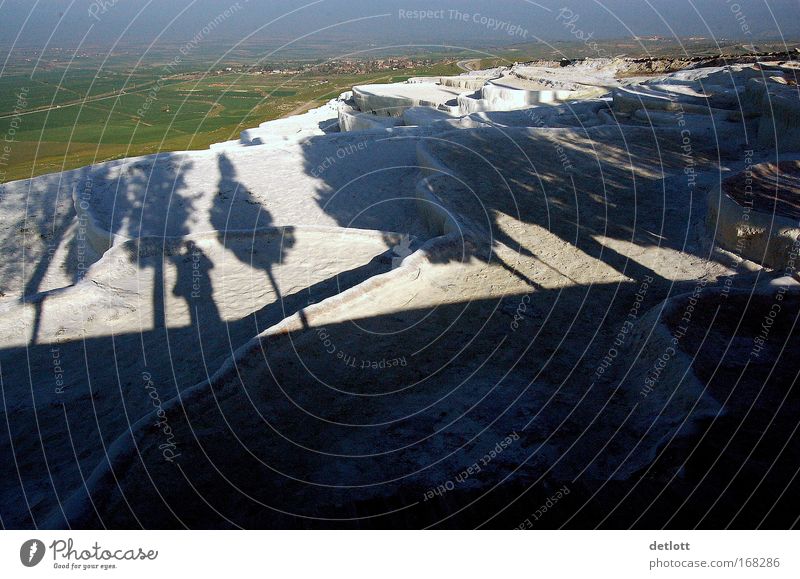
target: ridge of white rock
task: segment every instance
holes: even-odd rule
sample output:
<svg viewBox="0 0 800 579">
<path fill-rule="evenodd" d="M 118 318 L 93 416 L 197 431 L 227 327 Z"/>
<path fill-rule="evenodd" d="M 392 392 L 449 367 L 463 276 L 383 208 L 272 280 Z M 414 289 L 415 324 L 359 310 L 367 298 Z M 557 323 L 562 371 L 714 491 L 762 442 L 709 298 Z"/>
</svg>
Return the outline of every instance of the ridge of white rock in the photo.
<svg viewBox="0 0 800 579">
<path fill-rule="evenodd" d="M 338 104 L 341 98 L 334 99 L 322 106 L 314 108 L 304 113 L 263 123 L 258 127 L 242 131 L 239 140 L 210 145 L 212 150 L 221 150 L 233 147 L 259 145 L 266 145 L 281 146 L 294 144 L 308 137 L 323 135 L 337 129 Z"/>
</svg>

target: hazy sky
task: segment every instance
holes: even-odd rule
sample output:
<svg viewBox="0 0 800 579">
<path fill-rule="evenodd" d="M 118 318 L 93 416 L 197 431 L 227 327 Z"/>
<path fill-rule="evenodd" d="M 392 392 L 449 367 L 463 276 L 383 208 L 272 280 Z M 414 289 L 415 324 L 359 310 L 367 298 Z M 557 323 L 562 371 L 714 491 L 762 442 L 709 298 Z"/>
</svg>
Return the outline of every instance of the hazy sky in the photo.
<svg viewBox="0 0 800 579">
<path fill-rule="evenodd" d="M 83 40 L 85 46 L 109 46 L 118 39 L 124 44 L 160 41 L 185 41 L 201 34 L 204 42 L 231 44 L 255 32 L 257 39 L 271 42 L 291 40 L 309 34 L 303 42 L 317 44 L 339 40 L 358 40 L 377 45 L 404 43 L 447 44 L 471 47 L 514 43 L 538 40 L 570 40 L 581 34 L 595 38 L 617 38 L 658 34 L 686 36 L 696 35 L 757 40 L 764 37 L 795 39 L 800 37 L 800 0 L 541 0 L 537 2 L 526 0 L 323 0 L 312 3 L 307 0 L 15 0 L 0 0 L 0 43 L 6 49 L 14 43 L 28 47 L 55 46 L 75 47 Z M 432 10 L 431 18 L 419 19 L 414 10 Z M 268 22 L 285 14 L 278 22 Z M 216 20 L 212 31 L 208 24 Z"/>
</svg>

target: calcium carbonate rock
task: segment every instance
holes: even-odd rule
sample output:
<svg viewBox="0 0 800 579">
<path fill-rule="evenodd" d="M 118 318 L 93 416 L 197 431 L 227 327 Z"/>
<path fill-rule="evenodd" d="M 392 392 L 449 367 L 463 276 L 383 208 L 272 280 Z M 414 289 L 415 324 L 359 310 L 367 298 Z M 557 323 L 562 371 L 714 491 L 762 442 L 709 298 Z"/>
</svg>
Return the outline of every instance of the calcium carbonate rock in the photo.
<svg viewBox="0 0 800 579">
<path fill-rule="evenodd" d="M 777 163 L 765 163 L 753 165 L 742 172 L 728 178 L 710 192 L 708 202 L 708 227 L 715 236 L 717 242 L 725 248 L 753 261 L 773 268 L 794 270 L 800 267 L 800 161 L 784 161 Z"/>
<path fill-rule="evenodd" d="M 353 98 L 359 110 L 381 116 L 392 116 L 399 117 L 408 108 L 419 106 L 437 107 L 454 103 L 456 99 L 468 89 L 460 89 L 432 83 L 420 83 L 383 84 L 359 86 L 353 88 Z"/>
<path fill-rule="evenodd" d="M 719 67 L 662 74 L 676 64 L 599 59 L 558 66 L 521 65 L 466 75 L 361 87 L 307 113 L 266 123 L 210 150 L 169 153 L 97 164 L 91 168 L 4 184 L 0 197 L 2 389 L 8 424 L 0 444 L 1 464 L 15 464 L 18 476 L 0 478 L 0 516 L 7 527 L 268 527 L 433 525 L 454 514 L 483 525 L 485 512 L 467 512 L 477 497 L 534 495 L 536 505 L 568 482 L 579 506 L 564 504 L 564 520 L 609 484 L 615 496 L 636 496 L 649 507 L 674 483 L 693 488 L 704 481 L 685 466 L 715 420 L 743 431 L 743 438 L 756 441 L 771 423 L 750 416 L 756 393 L 788 408 L 781 427 L 794 428 L 799 405 L 785 391 L 800 369 L 789 353 L 799 347 L 792 323 L 797 316 L 798 161 L 789 161 L 798 126 L 791 72 L 785 64 Z M 761 477 L 772 463 L 751 448 L 737 445 L 733 465 Z M 782 312 L 766 339 L 759 333 L 779 295 Z M 479 477 L 459 474 L 488 455 L 491 459 Z M 715 448 L 730 443 L 732 429 L 712 436 Z M 457 481 L 460 490 L 427 510 L 437 497 Z M 660 70 L 657 80 L 617 76 Z M 720 185 L 720 173 L 740 174 Z"/>
</svg>

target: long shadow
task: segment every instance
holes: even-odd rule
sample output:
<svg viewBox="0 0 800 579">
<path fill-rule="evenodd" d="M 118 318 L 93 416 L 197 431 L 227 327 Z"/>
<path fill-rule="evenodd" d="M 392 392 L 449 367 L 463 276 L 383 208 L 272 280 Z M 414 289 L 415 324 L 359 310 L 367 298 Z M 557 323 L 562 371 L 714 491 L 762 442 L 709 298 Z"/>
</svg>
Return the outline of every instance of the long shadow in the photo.
<svg viewBox="0 0 800 579">
<path fill-rule="evenodd" d="M 0 291 L 0 296 L 5 296 L 12 289 L 5 284 L 13 284 L 18 277 L 22 286 L 17 291 L 21 302 L 31 304 L 35 310 L 31 341 L 35 342 L 41 320 L 43 301 L 35 295 L 43 290 L 45 277 L 50 269 L 59 265 L 54 259 L 63 249 L 63 245 L 67 244 L 67 257 L 64 269 L 72 283 L 78 280 L 74 250 L 75 236 L 68 233 L 75 227 L 76 213 L 73 206 L 72 193 L 73 186 L 91 172 L 89 167 L 64 174 L 50 175 L 2 186 L 13 188 L 10 196 L 3 195 L 2 210 L 10 213 L 18 211 L 21 207 L 13 207 L 14 202 L 24 205 L 25 211 L 21 221 L 8 224 L 8 237 L 2 240 L 3 260 L 0 270 L 0 277 L 3 281 Z M 38 251 L 40 255 L 38 259 L 32 256 Z M 93 259 L 90 254 L 86 259 Z"/>
<path fill-rule="evenodd" d="M 0 358 L 2 366 L 4 413 L 11 436 L 2 443 L 4 487 L 11 483 L 16 471 L 22 494 L 16 498 L 29 509 L 27 516 L 32 517 L 45 497 L 58 503 L 59 487 L 71 477 L 60 478 L 59 473 L 73 461 L 80 476 L 82 460 L 94 455 L 98 462 L 106 450 L 104 444 L 119 436 L 117 427 L 130 417 L 124 405 L 113 410 L 103 403 L 115 397 L 109 388 L 116 387 L 121 392 L 135 390 L 140 377 L 148 372 L 148 352 L 163 358 L 168 351 L 164 346 L 165 329 L 163 259 L 151 260 L 153 275 L 153 331 L 95 342 L 99 349 L 87 348 L 87 343 L 69 342 L 58 329 L 53 335 L 41 335 L 42 314 L 47 304 L 65 289 L 42 293 L 42 282 L 51 262 L 46 253 L 35 268 L 25 287 L 22 302 L 32 304 L 35 309 L 29 346 L 22 351 L 4 349 Z M 57 203 L 67 203 L 69 207 L 54 224 L 54 235 L 48 240 L 51 246 L 67 244 L 67 257 L 63 265 L 73 283 L 81 281 L 89 268 L 100 256 L 91 240 L 90 224 L 75 212 L 72 195 L 85 207 L 102 202 L 106 227 L 110 236 L 119 235 L 130 237 L 145 233 L 149 236 L 144 244 L 151 250 L 155 239 L 166 237 L 185 233 L 192 200 L 185 198 L 181 167 L 156 157 L 123 165 L 111 163 L 57 176 L 71 179 L 66 187 L 54 187 L 31 197 L 29 203 L 45 206 L 41 212 L 47 219 Z M 142 245 L 136 242 L 127 257 L 139 267 Z M 55 436 L 70 446 L 72 456 L 51 444 Z M 31 191 L 52 179 L 44 176 L 31 182 Z M 74 432 L 69 429 L 67 412 L 77 426 Z M 61 314 L 55 306 L 49 310 L 51 318 Z M 40 460 L 32 470 L 26 471 L 25 460 L 31 465 Z M 58 328 L 57 320 L 51 319 L 50 328 Z M 110 422 L 106 420 L 109 414 L 118 415 Z"/>
<path fill-rule="evenodd" d="M 44 524 L 45 517 L 54 517 L 66 525 L 57 504 L 80 490 L 83 478 L 107 460 L 106 451 L 133 423 L 196 384 L 205 380 L 257 332 L 276 324 L 286 316 L 389 269 L 390 260 L 387 255 L 378 256 L 369 263 L 284 297 L 241 319 L 221 322 L 213 297 L 207 295 L 213 265 L 195 244 L 181 242 L 168 258 L 180 269 L 173 293 L 186 300 L 192 318 L 189 326 L 158 327 L 137 333 L 38 344 L 0 350 L 0 365 L 5 415 L 8 425 L 0 438 L 0 463 L 6 475 L 0 483 L 0 512 L 6 525 L 18 528 Z M 27 387 L 30 367 L 37 378 L 33 389 Z M 183 411 L 169 412 L 170 422 Z M 42 369 L 53 368 L 52 375 Z M 134 439 L 123 436 L 131 445 Z M 27 357 L 27 365 L 18 361 Z M 156 497 L 158 488 L 150 488 Z"/>
<path fill-rule="evenodd" d="M 188 220 L 192 211 L 192 197 L 187 194 L 183 174 L 192 167 L 190 163 L 180 164 L 163 155 L 123 165 L 108 163 L 96 168 L 90 167 L 80 170 L 77 178 L 72 178 L 67 196 L 55 186 L 53 193 L 36 195 L 35 204 L 44 203 L 44 215 L 56 215 L 52 226 L 53 234 L 48 244 L 53 249 L 66 242 L 67 252 L 64 267 L 72 284 L 83 279 L 91 265 L 99 259 L 104 248 L 96 248 L 91 244 L 87 219 L 74 211 L 74 207 L 59 217 L 54 208 L 56 203 L 80 204 L 88 207 L 101 201 L 105 218 L 101 224 L 111 236 L 161 238 L 182 236 L 188 232 Z M 42 281 L 51 264 L 51 254 L 34 264 L 34 271 L 25 285 L 22 301 L 32 303 L 36 309 L 31 337 L 32 344 L 38 340 L 42 314 L 48 295 L 42 293 Z M 164 326 L 164 276 L 163 263 L 153 262 L 153 325 Z M 129 257 L 132 262 L 139 262 L 138 251 L 131 251 Z"/>
<path fill-rule="evenodd" d="M 538 528 L 554 528 L 566 523 L 581 529 L 601 523 L 634 483 L 638 491 L 605 527 L 624 528 L 645 512 L 644 528 L 665 524 L 675 512 L 674 505 L 699 484 L 696 502 L 701 508 L 742 464 L 736 489 L 720 498 L 715 524 L 724 524 L 751 491 L 763 500 L 752 501 L 736 523 L 751 526 L 767 516 L 766 526 L 789 527 L 799 513 L 789 497 L 779 496 L 800 463 L 797 452 L 781 453 L 783 445 L 791 442 L 792 418 L 798 410 L 798 397 L 791 397 L 775 414 L 763 409 L 749 418 L 731 446 L 721 450 L 762 387 L 772 407 L 785 398 L 784 379 L 800 371 L 789 352 L 774 346 L 758 367 L 781 366 L 781 374 L 764 383 L 761 370 L 744 373 L 736 352 L 723 357 L 724 376 L 707 378 L 716 397 L 728 393 L 734 375 L 746 399 L 738 400 L 716 424 L 689 424 L 671 445 L 648 480 L 610 481 L 596 497 L 593 481 L 571 478 L 618 428 L 625 413 L 602 404 L 609 394 L 586 397 L 586 371 L 556 388 L 553 382 L 568 376 L 570 361 L 550 361 L 544 347 L 509 374 L 527 339 L 509 333 L 510 318 L 496 300 L 477 301 L 406 311 L 350 323 L 332 324 L 265 339 L 260 352 L 223 372 L 213 383 L 185 393 L 177 404 L 161 392 L 172 439 L 156 426 L 138 424 L 122 448 L 111 448 L 111 470 L 88 476 L 105 457 L 97 451 L 101 433 L 125 431 L 118 408 L 146 413 L 151 400 L 137 394 L 148 387 L 146 382 L 124 393 L 112 384 L 99 384 L 91 396 L 98 408 L 98 426 L 71 443 L 61 435 L 45 440 L 59 494 L 63 497 L 70 524 L 77 527 L 218 528 L 414 528 L 434 524 L 462 528 L 482 523 L 522 494 L 520 501 L 490 524 L 506 528 L 522 524 L 564 485 L 570 497 L 535 523 Z M 37 487 L 45 468 L 30 439 L 20 435 L 33 419 L 23 400 L 16 397 L 10 417 L 18 456 L 27 456 L 21 473 L 38 525 L 66 527 L 51 491 Z M 102 373 L 103 360 L 92 360 L 85 371 L 72 358 L 85 347 L 94 352 L 109 347 L 110 338 L 61 345 L 71 389 Z M 614 285 L 540 292 L 535 314 L 589 294 L 593 301 L 613 300 Z M 1 506 L 4 523 L 15 528 L 33 526 L 14 475 L 4 481 Z M 79 431 L 89 393 L 52 412 L 62 431 Z M 521 322 L 526 336 L 542 328 L 549 344 L 568 331 L 560 317 L 552 320 L 534 314 Z M 614 319 L 603 322 L 590 311 L 582 317 L 606 334 L 615 330 L 627 304 L 613 304 Z M 758 335 L 758 321 L 769 308 L 768 302 L 749 314 L 750 323 L 740 340 Z M 440 334 L 436 347 L 442 352 L 463 351 L 453 359 L 423 353 L 433 334 Z M 704 511 L 697 507 L 683 511 L 678 526 L 695 525 Z M 720 468 L 706 481 L 703 461 L 721 454 Z M 760 432 L 769 429 L 769 441 L 747 456 Z M 2 444 L 2 461 L 15 472 L 7 444 Z M 690 356 L 701 341 L 699 331 L 686 345 Z M 684 412 L 677 399 L 666 406 L 663 413 Z M 779 457 L 781 461 L 760 486 L 765 468 Z M 775 330 L 784 337 L 792 324 L 789 316 Z M 728 333 L 730 322 L 720 319 L 712 331 Z M 503 335 L 508 336 L 498 356 L 490 353 Z M 35 356 L 48 357 L 50 348 L 36 345 Z M 591 361 L 598 361 L 606 344 L 597 344 Z M 800 302 L 785 303 L 795 319 Z M 5 350 L 2 358 L 13 358 L 19 350 Z M 481 471 L 461 475 L 476 462 Z M 494 449 L 511 434 L 519 437 Z M 363 331 L 382 329 L 387 336 Z M 427 322 L 408 330 L 419 319 Z M 376 357 L 362 360 L 364 351 Z M 50 401 L 36 401 L 44 409 Z"/>
<path fill-rule="evenodd" d="M 162 246 L 166 245 L 166 238 L 184 237 L 189 231 L 188 220 L 192 213 L 192 196 L 185 185 L 185 175 L 192 167 L 192 163 L 168 157 L 164 160 L 131 165 L 125 171 L 126 175 L 114 180 L 103 180 L 114 187 L 114 202 L 112 210 L 111 232 L 118 234 L 127 220 L 127 235 L 139 240 L 139 245 L 146 242 L 148 237 L 162 240 Z M 152 264 L 152 280 L 153 328 L 166 328 L 164 259 L 153 259 Z M 130 260 L 140 264 L 140 248 L 130 252 Z"/>
</svg>

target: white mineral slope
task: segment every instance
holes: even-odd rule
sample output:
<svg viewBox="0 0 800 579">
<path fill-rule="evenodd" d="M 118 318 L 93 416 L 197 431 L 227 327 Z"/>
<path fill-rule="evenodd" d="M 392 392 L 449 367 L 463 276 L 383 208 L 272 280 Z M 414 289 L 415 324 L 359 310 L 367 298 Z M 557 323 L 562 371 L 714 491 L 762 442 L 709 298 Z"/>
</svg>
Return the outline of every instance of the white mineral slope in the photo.
<svg viewBox="0 0 800 579">
<path fill-rule="evenodd" d="M 419 159 L 428 174 L 416 192 L 430 224 L 441 223 L 441 233 L 399 268 L 310 307 L 263 332 L 214 375 L 168 405 L 176 438 L 181 441 L 180 473 L 163 455 L 144 421 L 112 445 L 110 467 L 104 463 L 91 474 L 87 487 L 112 513 L 111 524 L 129 524 L 133 510 L 145 526 L 168 526 L 213 521 L 214 526 L 282 525 L 307 516 L 341 521 L 360 512 L 354 503 L 407 496 L 407 502 L 385 502 L 385 511 L 409 506 L 456 469 L 479 458 L 492 444 L 464 447 L 472 439 L 495 441 L 523 433 L 519 443 L 505 450 L 494 465 L 503 473 L 517 469 L 533 478 L 551 470 L 558 481 L 579 475 L 597 449 L 614 438 L 614 430 L 630 416 L 630 431 L 603 460 L 607 470 L 586 472 L 602 481 L 611 468 L 623 479 L 648 464 L 680 426 L 707 418 L 720 408 L 695 378 L 682 382 L 680 371 L 665 375 L 662 390 L 638 406 L 639 384 L 632 382 L 615 390 L 605 380 L 592 378 L 644 283 L 648 310 L 670 296 L 687 294 L 699 283 L 713 285 L 740 265 L 731 255 L 715 251 L 704 225 L 704 198 L 687 187 L 680 129 L 604 126 L 587 129 L 490 128 L 454 131 L 419 142 Z M 696 187 L 707 187 L 718 176 L 719 150 L 715 143 L 698 143 L 695 153 Z M 66 504 L 68 518 L 88 524 L 96 518 L 80 490 Z M 151 476 L 169 510 L 137 509 L 153 487 L 142 470 Z M 723 158 L 737 158 L 744 146 L 743 134 L 725 143 Z M 215 499 L 211 506 L 188 497 L 197 485 Z M 623 359 L 614 371 L 624 373 L 629 363 Z M 659 354 L 656 339 L 646 356 Z M 490 484 L 473 479 L 470 489 Z M 61 516 L 53 510 L 51 524 Z"/>
<path fill-rule="evenodd" d="M 422 77 L 415 77 L 408 79 L 408 83 L 432 83 L 459 89 L 464 89 L 479 90 L 487 81 L 500 77 L 500 71 L 478 71 L 483 74 L 464 74 L 456 76 Z"/>
<path fill-rule="evenodd" d="M 339 130 L 343 132 L 362 131 L 376 129 L 389 128 L 403 124 L 403 118 L 398 117 L 378 115 L 373 113 L 360 111 L 355 107 L 355 103 L 351 104 L 347 103 L 340 103 L 338 113 L 338 122 Z M 434 110 L 426 107 L 426 110 Z"/>
<path fill-rule="evenodd" d="M 644 378 L 670 341 L 659 308 L 702 287 L 725 287 L 725 279 L 754 266 L 716 248 L 706 227 L 706 193 L 730 170 L 741 170 L 764 113 L 761 106 L 736 119 L 733 92 L 714 92 L 711 115 L 686 110 L 680 126 L 668 123 L 665 101 L 712 98 L 699 79 L 636 88 L 649 99 L 619 97 L 508 112 L 492 111 L 451 119 L 409 108 L 424 101 L 438 107 L 450 88 L 434 85 L 410 90 L 435 91 L 437 98 L 405 101 L 409 84 L 366 90 L 418 125 L 317 135 L 307 116 L 256 145 L 129 160 L 4 186 L 4 242 L 10 249 L 28 217 L 24 205 L 43 196 L 51 201 L 33 220 L 42 233 L 52 213 L 66 225 L 58 247 L 92 250 L 88 272 L 73 279 L 68 259 L 30 273 L 16 260 L 6 268 L 16 276 L 3 309 L 0 362 L 7 427 L 0 437 L 0 462 L 14 475 L 1 480 L 2 523 L 14 527 L 256 527 L 433 524 L 449 513 L 447 505 L 419 510 L 426 494 L 506 442 L 484 475 L 463 481 L 464 493 L 486 493 L 507 476 L 541 494 L 580 475 L 589 492 L 611 478 L 632 480 L 676 437 L 691 436 L 692 426 L 719 412 L 720 400 L 705 389 L 688 350 L 681 345 L 652 395 L 641 401 Z M 620 337 L 620 325 L 637 303 L 635 338 Z M 49 243 L 33 240 L 29 254 L 40 263 Z M 761 281 L 736 277 L 742 290 Z M 752 161 L 768 159 L 776 153 L 764 148 Z M 615 364 L 602 364 L 616 343 Z M 300 125 L 298 140 L 283 138 Z M 687 155 L 686 130 L 694 137 Z"/>
<path fill-rule="evenodd" d="M 336 127 L 337 119 L 337 100 L 335 99 L 322 106 L 310 110 L 306 113 L 263 123 L 256 129 L 249 129 L 241 133 L 241 142 L 246 145 L 255 145 L 276 142 L 286 144 L 310 136 L 317 136 L 330 132 Z"/>
<path fill-rule="evenodd" d="M 4 403 L 13 433 L 38 421 L 39 435 L 47 441 L 44 461 L 25 441 L 0 440 L 2 463 L 22 470 L 29 481 L 21 497 L 13 478 L 5 478 L 0 493 L 4 505 L 21 500 L 18 516 L 3 512 L 4 522 L 23 525 L 41 521 L 55 497 L 73 494 L 81 486 L 82 470 L 91 471 L 103 458 L 104 446 L 153 408 L 153 399 L 166 402 L 182 390 L 204 380 L 250 338 L 314 302 L 322 301 L 379 274 L 410 253 L 417 235 L 425 235 L 412 196 L 404 196 L 398 186 L 412 190 L 416 179 L 416 147 L 419 136 L 408 131 L 322 135 L 283 149 L 265 145 L 231 150 L 167 154 L 112 163 L 76 172 L 4 185 L 5 221 L 11 230 L 6 244 L 13 248 L 16 232 L 34 219 L 25 205 L 58 193 L 51 210 L 67 224 L 58 243 L 86 259 L 73 277 L 70 262 L 46 263 L 53 270 L 37 286 L 28 281 L 25 300 L 10 294 L 1 306 L 4 323 L 0 331 Z M 36 233 L 48 231 L 53 214 L 39 210 Z M 48 247 L 42 241 L 24 256 L 38 264 Z M 17 285 L 32 276 L 20 262 L 3 264 L 17 270 Z M 80 463 L 68 458 L 75 450 Z"/>
<path fill-rule="evenodd" d="M 599 65 L 581 63 L 565 67 L 555 67 L 521 65 L 448 77 L 417 77 L 402 83 L 354 87 L 352 104 L 342 104 L 340 110 L 340 128 L 347 131 L 386 125 L 387 121 L 373 118 L 377 116 L 403 117 L 404 125 L 425 125 L 445 119 L 423 114 L 424 109 L 441 111 L 438 116 L 463 117 L 472 113 L 521 110 L 540 105 L 554 105 L 562 102 L 584 100 L 604 95 L 614 88 L 634 81 L 622 81 L 616 78 L 622 63 L 608 60 Z"/>
<path fill-rule="evenodd" d="M 487 79 L 486 83 L 474 94 L 461 95 L 458 99 L 458 112 L 462 115 L 479 112 L 516 110 L 538 105 L 551 105 L 563 102 L 589 99 L 599 97 L 624 83 L 616 78 L 621 64 L 615 60 L 601 63 L 580 63 L 564 67 L 535 66 L 518 64 L 502 72 L 497 78 Z"/>
</svg>

